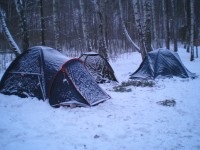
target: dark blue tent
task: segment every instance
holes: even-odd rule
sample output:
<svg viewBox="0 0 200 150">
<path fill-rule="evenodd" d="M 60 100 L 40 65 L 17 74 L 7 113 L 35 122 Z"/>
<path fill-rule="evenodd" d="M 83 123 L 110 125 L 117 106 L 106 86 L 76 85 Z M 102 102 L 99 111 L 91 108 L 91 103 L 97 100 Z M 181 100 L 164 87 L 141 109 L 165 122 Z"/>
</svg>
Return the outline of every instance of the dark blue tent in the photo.
<svg viewBox="0 0 200 150">
<path fill-rule="evenodd" d="M 35 46 L 27 50 L 15 59 L 8 68 L 4 74 L 1 80 L 0 87 L 0 92 L 6 94 L 11 95 L 11 94 L 20 96 L 21 97 L 28 97 L 26 96 L 36 97 L 39 99 L 46 99 L 48 95 L 47 95 L 50 84 L 50 83 L 53 79 L 53 78 L 57 71 L 61 68 L 62 64 L 68 60 L 68 58 L 52 48 L 39 46 Z"/>
<path fill-rule="evenodd" d="M 196 74 L 190 72 L 183 64 L 178 54 L 177 53 L 170 50 L 164 49 L 158 49 L 148 53 L 139 67 L 134 73 L 130 75 L 130 79 L 138 78 L 149 79 L 153 79 L 161 77 L 162 78 L 171 77 L 175 76 L 183 78 L 195 78 L 196 76 Z"/>
<path fill-rule="evenodd" d="M 68 61 L 62 66 L 62 68 L 57 74 L 54 79 L 54 80 L 50 89 L 49 100 L 49 101 L 52 106 L 65 105 L 71 105 L 71 104 L 79 106 L 93 106 L 110 98 L 99 86 L 95 81 L 95 80 L 92 76 L 83 65 L 81 61 L 77 59 L 72 59 Z"/>
<path fill-rule="evenodd" d="M 98 103 L 110 98 L 96 83 L 90 74 L 89 74 L 80 60 L 76 59 L 69 61 L 69 59 L 65 56 L 56 50 L 49 47 L 40 46 L 36 46 L 29 49 L 23 53 L 13 61 L 4 74 L 1 80 L 0 85 L 0 92 L 4 94 L 11 95 L 17 95 L 21 97 L 36 97 L 44 100 L 49 99 L 50 104 L 54 106 L 59 106 L 61 101 L 63 106 L 65 101 L 65 105 L 76 104 L 80 106 L 84 106 L 88 105 L 91 106 Z M 63 67 L 67 66 L 69 70 L 74 70 L 72 71 L 67 71 L 63 72 Z M 62 87 L 65 78 L 68 84 L 68 85 Z M 91 95 L 94 97 L 88 100 L 86 95 Z M 85 80 L 81 79 L 83 74 L 85 76 Z M 80 70 L 85 73 L 81 74 Z M 69 94 L 62 94 L 64 93 L 71 93 Z M 60 89 L 60 91 L 57 90 Z"/>
</svg>

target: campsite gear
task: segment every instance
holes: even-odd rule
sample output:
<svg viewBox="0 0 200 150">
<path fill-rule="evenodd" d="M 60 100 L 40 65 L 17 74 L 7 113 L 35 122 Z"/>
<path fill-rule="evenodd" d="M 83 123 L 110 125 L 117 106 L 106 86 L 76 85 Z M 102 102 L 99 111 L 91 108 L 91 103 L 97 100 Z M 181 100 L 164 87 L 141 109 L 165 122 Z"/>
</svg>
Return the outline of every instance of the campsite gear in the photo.
<svg viewBox="0 0 200 150">
<path fill-rule="evenodd" d="M 80 106 L 92 106 L 97 104 L 110 98 L 98 85 L 90 74 L 84 66 L 80 60 L 76 59 L 69 60 L 69 58 L 65 56 L 53 48 L 41 46 L 35 46 L 27 50 L 15 59 L 8 68 L 4 74 L 1 80 L 0 85 L 0 92 L 7 95 L 17 95 L 21 97 L 36 97 L 44 100 L 49 99 L 49 103 L 53 106 L 66 105 L 70 105 L 74 104 Z M 84 74 L 84 80 L 82 79 Z"/>
<path fill-rule="evenodd" d="M 89 53 L 85 53 L 80 56 L 79 59 L 83 61 L 86 67 L 95 79 L 97 83 L 106 83 L 112 81 L 116 81 L 117 83 L 117 80 L 114 74 L 114 72 L 111 66 L 106 59 L 103 58 L 100 54 L 93 52 L 87 52 Z"/>
<path fill-rule="evenodd" d="M 196 74 L 190 72 L 183 64 L 178 54 L 177 53 L 170 50 L 160 48 L 160 49 L 155 50 L 148 53 L 139 67 L 134 73 L 130 75 L 130 79 L 138 78 L 147 79 L 163 78 L 177 76 L 177 77 L 186 78 L 190 78 L 188 77 L 195 78 L 196 76 Z"/>
</svg>

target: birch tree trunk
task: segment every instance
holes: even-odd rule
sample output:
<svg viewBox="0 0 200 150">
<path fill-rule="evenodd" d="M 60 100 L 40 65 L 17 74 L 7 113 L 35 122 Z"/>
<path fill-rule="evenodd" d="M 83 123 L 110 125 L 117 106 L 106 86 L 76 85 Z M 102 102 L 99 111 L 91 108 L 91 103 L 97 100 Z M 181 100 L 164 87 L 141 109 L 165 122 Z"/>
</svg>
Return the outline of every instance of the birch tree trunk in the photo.
<svg viewBox="0 0 200 150">
<path fill-rule="evenodd" d="M 128 32 L 125 25 L 124 21 L 123 17 L 124 19 L 123 15 L 123 11 L 122 7 L 121 0 L 119 0 L 119 4 L 120 16 L 122 27 L 126 37 L 128 40 L 133 46 L 134 48 L 135 46 L 135 49 L 139 52 L 141 52 L 140 49 L 137 44 L 133 41 Z"/>
<path fill-rule="evenodd" d="M 144 23 L 142 19 L 145 17 L 142 14 L 141 5 L 139 0 L 132 0 L 132 4 L 134 11 L 136 26 L 138 31 L 139 45 L 141 53 L 142 59 L 144 59 L 147 53 L 147 51 L 145 45 L 145 34 L 143 29 Z"/>
<path fill-rule="evenodd" d="M 191 54 L 190 59 L 190 61 L 193 61 L 194 59 L 194 0 L 190 0 L 190 9 L 191 13 L 190 11 L 191 20 L 190 35 L 190 40 L 191 52 L 190 56 Z"/>
<path fill-rule="evenodd" d="M 99 5 L 97 2 L 96 5 L 98 9 L 99 21 L 99 29 L 98 27 L 99 31 L 98 34 L 99 38 L 98 36 L 99 50 L 99 54 L 101 54 L 107 61 L 108 59 L 108 55 L 105 36 L 105 0 L 99 0 Z"/>
<path fill-rule="evenodd" d="M 27 20 L 25 14 L 25 7 L 24 0 L 15 0 L 16 9 L 18 14 L 20 18 L 20 27 L 23 41 L 22 44 L 23 42 L 22 47 L 23 51 L 27 50 L 29 47 L 29 35 L 28 31 Z"/>
<path fill-rule="evenodd" d="M 148 52 L 152 51 L 151 40 L 151 16 L 152 8 L 151 10 L 152 6 L 152 0 L 145 0 L 144 5 L 144 17 L 145 15 L 144 19 L 145 18 L 144 22 L 145 24 L 144 23 L 145 35 L 145 47 L 147 52 Z"/>
<path fill-rule="evenodd" d="M 9 43 L 9 45 L 10 45 L 12 50 L 13 50 L 15 55 L 17 56 L 21 54 L 21 51 L 13 38 L 7 26 L 4 18 L 4 14 L 1 8 L 1 5 L 0 8 L 0 21 L 2 25 L 3 32 L 4 32 L 7 39 Z"/>
</svg>

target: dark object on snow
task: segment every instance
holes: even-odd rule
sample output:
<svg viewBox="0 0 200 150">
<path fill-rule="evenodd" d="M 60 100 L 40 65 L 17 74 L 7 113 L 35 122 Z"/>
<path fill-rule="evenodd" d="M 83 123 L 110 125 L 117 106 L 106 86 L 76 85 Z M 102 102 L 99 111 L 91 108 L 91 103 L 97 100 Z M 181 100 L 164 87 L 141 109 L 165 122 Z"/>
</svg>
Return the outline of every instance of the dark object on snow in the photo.
<svg viewBox="0 0 200 150">
<path fill-rule="evenodd" d="M 76 59 L 69 60 L 68 58 L 56 50 L 49 47 L 40 46 L 36 46 L 29 49 L 19 56 L 14 60 L 6 71 L 1 80 L 0 85 L 0 92 L 7 95 L 17 95 L 21 97 L 36 97 L 44 100 L 49 99 L 49 103 L 53 106 L 65 105 L 92 106 L 109 98 L 110 98 L 98 85 L 93 78 L 85 68 L 80 60 Z"/>
<path fill-rule="evenodd" d="M 176 105 L 176 101 L 173 99 L 170 100 L 158 101 L 157 104 L 165 106 L 174 107 Z"/>
<path fill-rule="evenodd" d="M 38 97 L 36 98 L 41 99 L 45 100 L 49 96 L 47 94 L 51 83 L 55 75 L 62 65 L 63 64 L 68 60 L 68 58 L 57 51 L 53 49 L 48 47 L 37 46 L 31 48 L 27 50 L 16 58 L 11 64 L 6 71 L 1 80 L 0 87 L 0 92 L 4 94 L 13 95 L 17 95 L 21 97 Z"/>
<path fill-rule="evenodd" d="M 117 81 L 116 76 L 115 78 L 114 72 L 112 68 L 108 62 L 99 54 L 94 52 L 87 52 L 89 53 L 85 53 L 80 56 L 79 59 L 83 61 L 86 67 L 95 79 L 97 83 L 104 83 L 112 81 Z"/>
<path fill-rule="evenodd" d="M 54 79 L 53 83 L 50 89 L 49 102 L 52 106 L 67 105 L 86 106 L 93 106 L 110 98 L 110 96 L 105 93 L 99 86 L 95 81 L 91 74 L 89 73 L 80 60 L 76 59 L 74 59 L 67 61 L 62 67 L 62 68 L 57 74 Z"/>
<path fill-rule="evenodd" d="M 138 69 L 132 74 L 130 75 L 130 79 L 140 78 L 145 79 L 153 79 L 161 77 L 163 78 L 177 76 L 177 77 L 186 78 L 195 78 L 196 76 L 196 74 L 195 73 L 191 73 L 183 64 L 178 54 L 177 53 L 170 50 L 164 49 L 158 49 L 148 53 L 143 61 L 140 65 Z"/>
</svg>

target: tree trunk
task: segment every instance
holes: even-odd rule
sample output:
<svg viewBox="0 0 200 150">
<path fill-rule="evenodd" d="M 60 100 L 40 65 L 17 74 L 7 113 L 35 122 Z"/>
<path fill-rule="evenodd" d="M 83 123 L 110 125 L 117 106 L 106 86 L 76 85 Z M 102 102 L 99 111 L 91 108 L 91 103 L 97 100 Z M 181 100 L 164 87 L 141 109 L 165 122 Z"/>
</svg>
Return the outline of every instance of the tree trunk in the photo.
<svg viewBox="0 0 200 150">
<path fill-rule="evenodd" d="M 144 22 L 145 34 L 145 43 L 146 51 L 148 52 L 152 51 L 151 40 L 151 18 L 152 8 L 151 10 L 152 6 L 152 0 L 145 0 L 144 5 L 144 17 L 145 15 L 144 19 L 145 18 Z"/>
<path fill-rule="evenodd" d="M 84 13 L 84 9 L 85 7 L 84 2 L 83 0 L 79 0 L 80 9 L 82 25 L 83 35 L 83 42 L 85 46 L 85 49 L 88 51 L 92 51 L 91 42 L 89 36 L 87 22 L 86 15 Z"/>
<path fill-rule="evenodd" d="M 139 45 L 141 52 L 142 59 L 144 59 L 147 53 L 147 51 L 145 45 L 145 34 L 143 28 L 144 24 L 143 26 L 144 23 L 142 19 L 145 17 L 142 15 L 142 11 L 140 10 L 141 6 L 139 2 L 141 1 L 137 0 L 132 0 L 132 4 L 134 11 L 136 26 L 138 31 Z"/>
<path fill-rule="evenodd" d="M 177 52 L 178 51 L 177 40 L 177 32 L 178 28 L 177 25 L 178 27 L 177 14 L 178 16 L 176 9 L 177 11 L 177 0 L 171 0 L 172 6 L 172 18 L 173 16 L 172 23 L 173 32 L 174 34 L 173 33 L 174 37 L 173 35 L 174 43 L 174 51 Z"/>
<path fill-rule="evenodd" d="M 1 5 L 0 8 L 0 21 L 2 25 L 3 32 L 4 32 L 7 39 L 11 47 L 11 48 L 14 52 L 16 56 L 20 55 L 21 53 L 21 51 L 13 38 L 7 26 L 4 18 L 4 14 L 1 8 Z"/>
<path fill-rule="evenodd" d="M 185 8 L 184 10 L 184 14 L 185 18 L 184 16 L 184 22 L 186 22 L 186 29 L 185 33 L 186 31 L 185 37 L 186 35 L 185 39 L 185 43 L 184 47 L 185 47 L 187 52 L 189 53 L 190 51 L 191 46 L 190 45 L 190 34 L 191 28 L 190 30 L 191 24 L 191 18 L 190 11 L 191 13 L 190 8 L 190 1 L 188 0 L 184 0 L 184 4 Z"/>
<path fill-rule="evenodd" d="M 61 51 L 61 48 L 59 40 L 59 32 L 58 17 L 58 1 L 57 0 L 53 0 L 53 26 L 54 36 L 55 48 L 59 51 Z"/>
<path fill-rule="evenodd" d="M 153 4 L 152 5 L 152 17 L 153 21 L 152 19 L 153 23 L 153 27 L 154 41 L 155 45 L 154 45 L 156 49 L 161 47 L 161 45 L 159 37 L 158 38 L 157 24 L 159 24 L 156 18 L 156 12 L 157 14 L 155 6 L 156 4 L 155 0 L 152 0 Z"/>
<path fill-rule="evenodd" d="M 164 24 L 163 22 L 164 27 L 164 31 L 165 41 L 165 45 L 167 49 L 170 49 L 170 39 L 169 24 L 169 17 L 168 13 L 170 13 L 168 11 L 167 0 L 163 0 L 162 2 L 163 14 L 163 20 Z"/>
<path fill-rule="evenodd" d="M 191 13 L 190 11 L 191 21 L 191 25 L 190 30 L 191 28 L 190 33 L 190 38 L 191 52 L 190 61 L 193 61 L 194 59 L 194 0 L 190 0 L 190 9 Z"/>
<path fill-rule="evenodd" d="M 44 18 L 43 5 L 43 0 L 40 0 L 40 16 L 41 30 L 41 41 L 42 45 L 45 45 L 45 25 Z"/>
<path fill-rule="evenodd" d="M 140 51 L 140 49 L 137 44 L 133 41 L 128 32 L 125 25 L 123 17 L 123 11 L 122 7 L 121 0 L 119 0 L 119 4 L 120 16 L 121 21 L 123 30 L 125 34 L 125 35 L 128 40 L 133 46 L 134 48 L 135 46 L 135 48 L 139 53 Z"/>
<path fill-rule="evenodd" d="M 105 36 L 105 0 L 100 0 L 99 5 L 96 3 L 98 8 L 99 22 L 99 30 L 98 34 L 99 32 L 98 36 L 100 37 L 98 37 L 99 49 L 99 54 L 101 54 L 107 61 L 108 59 L 108 55 Z"/>
<path fill-rule="evenodd" d="M 22 44 L 23 42 L 22 47 L 23 51 L 27 50 L 29 47 L 29 36 L 28 31 L 27 20 L 25 14 L 25 7 L 24 0 L 15 0 L 16 9 L 18 14 L 20 18 L 20 27 L 23 41 Z"/>
</svg>

